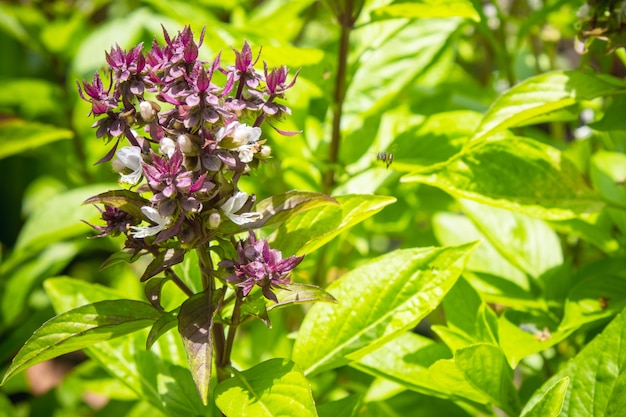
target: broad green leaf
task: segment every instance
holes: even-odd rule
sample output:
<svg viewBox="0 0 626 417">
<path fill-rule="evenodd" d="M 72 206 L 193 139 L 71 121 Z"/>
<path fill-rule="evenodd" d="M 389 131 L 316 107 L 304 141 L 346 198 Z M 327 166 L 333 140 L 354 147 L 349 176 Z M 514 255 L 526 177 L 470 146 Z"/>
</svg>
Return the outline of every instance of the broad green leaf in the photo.
<svg viewBox="0 0 626 417">
<path fill-rule="evenodd" d="M 378 212 L 388 205 L 396 201 L 394 197 L 366 195 L 347 195 L 334 197 L 340 206 L 328 205 L 302 213 L 290 218 L 281 225 L 274 235 L 273 245 L 284 253 L 301 255 L 312 252 L 327 243 L 342 232 Z"/>
<path fill-rule="evenodd" d="M 0 92 L 0 108 L 4 109 L 11 108 L 13 113 L 26 120 L 6 119 L 0 125 L 0 132 L 5 127 L 13 126 L 17 134 L 15 138 L 0 133 L 0 139 L 10 149 L 10 140 L 22 139 L 26 144 L 35 139 L 19 133 L 19 129 L 24 129 L 25 133 L 28 129 L 39 134 L 45 133 L 41 128 L 51 128 L 51 134 L 65 132 L 66 139 L 72 138 L 73 134 L 70 130 L 64 129 L 57 126 L 47 125 L 35 122 L 31 120 L 62 120 L 68 100 L 64 100 L 64 93 L 61 85 L 43 79 L 25 78 L 3 79 L 3 88 Z M 0 156 L 9 149 L 2 149 Z M 37 144 L 31 142 L 31 146 Z"/>
<path fill-rule="evenodd" d="M 434 380 L 439 384 L 445 386 L 457 395 L 481 403 L 488 403 L 499 407 L 509 415 L 518 415 L 520 407 L 516 389 L 513 384 L 513 371 L 509 365 L 505 356 L 501 349 L 491 344 L 477 344 L 455 351 L 454 359 L 446 360 L 441 360 L 432 365 L 430 370 Z"/>
<path fill-rule="evenodd" d="M 71 139 L 74 135 L 72 131 L 51 125 L 28 121 L 13 119 L 0 123 L 0 142 L 4 145 L 0 149 L 0 159 L 26 151 L 31 150 L 52 142 Z"/>
<path fill-rule="evenodd" d="M 182 338 L 191 372 L 199 394 L 202 401 L 205 405 L 208 404 L 209 392 L 213 362 L 213 341 L 212 337 L 213 319 L 213 308 L 209 290 L 190 298 L 182 304 L 178 317 L 178 330 Z"/>
<path fill-rule="evenodd" d="M 45 249 L 35 258 L 25 262 L 5 276 L 2 277 L 4 284 L 3 290 L 0 295 L 2 300 L 0 304 L 0 308 L 2 313 L 2 322 L 5 324 L 11 323 L 26 308 L 25 304 L 31 292 L 42 279 L 58 273 L 69 264 L 79 251 L 82 245 L 74 242 L 61 242 L 49 246 Z"/>
<path fill-rule="evenodd" d="M 580 280 L 569 292 L 565 306 L 565 313 L 560 328 L 563 329 L 576 329 L 584 324 L 610 317 L 623 310 L 626 305 L 626 280 L 623 276 L 615 275 L 608 273 L 594 273 Z"/>
<path fill-rule="evenodd" d="M 557 235 L 546 223 L 538 219 L 534 219 L 520 213 L 516 213 L 496 207 L 487 206 L 468 200 L 459 200 L 463 210 L 470 218 L 475 225 L 506 260 L 533 277 L 537 278 L 546 271 L 563 263 L 561 244 Z"/>
<path fill-rule="evenodd" d="M 85 348 L 97 343 L 119 337 L 146 327 L 159 318 L 160 314 L 149 304 L 133 300 L 106 300 L 83 306 L 58 315 L 54 317 L 42 325 L 25 344 L 23 348 L 18 352 L 3 379 L 3 383 L 9 378 L 19 372 L 33 365 L 58 356 Z"/>
<path fill-rule="evenodd" d="M 179 335 L 174 332 L 166 332 L 152 345 L 150 351 L 146 351 L 147 329 L 119 338 L 97 344 L 86 349 L 85 352 L 102 367 L 136 393 L 139 398 L 143 398 L 168 417 L 185 417 L 199 415 L 207 415 L 207 408 L 201 403 L 189 370 L 183 367 L 187 363 L 185 351 Z M 104 286 L 70 278 L 47 279 L 44 285 L 57 314 L 86 304 L 106 299 L 117 299 L 125 295 Z"/>
<path fill-rule="evenodd" d="M 254 228 L 277 223 L 282 221 L 299 213 L 315 208 L 330 204 L 338 204 L 334 199 L 321 193 L 302 191 L 290 191 L 286 193 L 272 196 L 257 203 L 254 210 L 263 214 L 262 219 L 256 222 L 250 224 L 246 224 L 246 227 Z"/>
<path fill-rule="evenodd" d="M 626 181 L 626 155 L 622 153 L 601 151 L 592 156 L 590 173 L 592 182 L 596 190 L 609 202 L 621 208 L 626 210 L 626 188 L 624 184 Z"/>
<path fill-rule="evenodd" d="M 462 271 L 474 244 L 451 247 L 398 250 L 378 258 L 350 272 L 331 284 L 327 290 L 338 300 L 339 304 L 318 303 L 312 306 L 303 322 L 294 346 L 293 359 L 304 368 L 306 374 L 312 373 L 341 366 L 357 360 L 415 326 L 418 322 L 438 305 L 445 294 L 454 283 Z"/>
<path fill-rule="evenodd" d="M 465 279 L 460 278 L 445 296 L 442 304 L 444 308 L 446 320 L 446 326 L 434 325 L 433 329 L 448 346 L 453 351 L 477 343 L 490 343 L 498 346 L 498 327 L 497 316 L 482 300 L 479 295 Z M 457 336 L 450 338 L 454 334 L 458 334 L 463 341 L 459 343 L 454 342 Z"/>
<path fill-rule="evenodd" d="M 226 416 L 251 417 L 298 416 L 298 417 L 317 416 L 310 385 L 297 365 L 290 361 L 278 358 L 268 360 L 246 371 L 238 372 L 231 378 L 224 381 L 217 386 L 215 393 L 215 400 L 218 407 Z"/>
<path fill-rule="evenodd" d="M 570 380 L 568 391 L 564 398 L 563 406 L 559 417 L 598 416 L 612 416 L 616 417 L 622 415 L 626 405 L 626 398 L 624 394 L 626 387 L 626 310 L 623 310 L 605 329 L 583 348 L 581 352 L 571 360 L 567 362 L 566 366 L 550 379 L 531 397 L 526 407 L 532 409 L 556 383 L 566 377 Z"/>
<path fill-rule="evenodd" d="M 398 97 L 403 97 L 406 91 L 423 79 L 432 77 L 423 81 L 429 85 L 438 83 L 452 66 L 455 58 L 453 51 L 455 35 L 462 23 L 462 19 L 454 18 L 445 19 L 422 19 L 418 20 L 394 19 L 375 22 L 362 25 L 352 32 L 350 59 L 354 64 L 348 67 L 354 73 L 348 75 L 349 82 L 342 111 L 342 129 L 346 134 L 341 146 L 339 159 L 347 164 L 354 162 L 369 148 L 375 138 L 372 133 L 380 122 L 380 114 L 387 109 L 397 106 Z"/>
<path fill-rule="evenodd" d="M 350 366 L 374 376 L 381 377 L 394 382 L 407 389 L 438 397 L 448 398 L 454 394 L 444 385 L 437 384 L 428 369 L 438 360 L 451 358 L 451 352 L 443 343 L 437 343 L 430 339 L 411 332 L 406 332 L 397 338 L 366 355 L 357 362 L 352 362 Z"/>
<path fill-rule="evenodd" d="M 16 244 L 15 250 L 34 250 L 45 247 L 49 244 L 87 233 L 91 229 L 80 220 L 90 220 L 99 216 L 98 211 L 93 207 L 81 206 L 84 200 L 91 196 L 102 192 L 107 189 L 116 188 L 118 185 L 98 184 L 74 189 L 58 195 L 50 199 L 28 218 L 21 231 Z"/>
<path fill-rule="evenodd" d="M 582 100 L 588 100 L 598 97 L 626 93 L 626 84 L 615 78 L 584 73 L 579 71 L 554 71 L 530 78 L 514 86 L 499 97 L 492 105 L 486 114 L 470 142 L 476 142 L 486 139 L 488 135 L 495 131 L 526 124 L 534 118 L 562 109 Z"/>
<path fill-rule="evenodd" d="M 499 303 L 512 306 L 538 306 L 537 300 L 530 292 L 531 287 L 528 277 L 521 271 L 505 259 L 467 217 L 463 215 L 444 212 L 438 212 L 433 217 L 433 229 L 438 241 L 443 245 L 457 245 L 471 241 L 481 241 L 468 259 L 465 276 L 488 302 Z"/>
<path fill-rule="evenodd" d="M 570 381 L 568 377 L 564 377 L 561 379 L 556 381 L 530 409 L 524 409 L 520 417 L 558 417 L 560 414 Z"/>
<path fill-rule="evenodd" d="M 407 171 L 416 169 L 420 166 L 426 166 L 444 162 L 459 152 L 472 132 L 480 122 L 481 114 L 473 111 L 450 111 L 431 115 L 421 124 L 413 128 L 400 133 L 394 140 L 388 149 L 394 156 L 390 169 Z"/>
<path fill-rule="evenodd" d="M 582 214 L 598 212 L 604 204 L 587 185 L 575 166 L 556 149 L 527 138 L 517 137 L 508 137 L 501 139 L 491 140 L 469 148 L 443 164 L 421 170 L 404 176 L 402 181 L 409 182 L 415 181 L 438 187 L 458 198 L 463 198 L 549 220 L 561 220 L 574 218 Z"/>
<path fill-rule="evenodd" d="M 373 18 L 377 20 L 393 18 L 411 18 L 409 19 L 421 18 L 463 17 L 471 19 L 478 22 L 481 18 L 469 0 L 423 0 L 420 2 L 401 2 L 388 5 L 372 10 Z"/>
</svg>

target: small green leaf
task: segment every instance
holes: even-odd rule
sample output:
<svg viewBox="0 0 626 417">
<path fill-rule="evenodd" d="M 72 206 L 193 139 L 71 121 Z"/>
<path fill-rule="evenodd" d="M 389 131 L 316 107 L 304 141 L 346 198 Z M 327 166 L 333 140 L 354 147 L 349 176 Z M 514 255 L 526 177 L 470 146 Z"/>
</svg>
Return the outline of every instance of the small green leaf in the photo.
<svg viewBox="0 0 626 417">
<path fill-rule="evenodd" d="M 549 220 L 561 220 L 574 218 L 582 214 L 598 212 L 603 207 L 603 203 L 589 187 L 573 163 L 563 156 L 557 149 L 530 139 L 519 137 L 507 137 L 502 139 L 487 141 L 467 149 L 445 163 L 431 167 L 409 174 L 402 179 L 406 182 L 415 181 L 435 186 L 458 198 L 463 198 Z"/>
<path fill-rule="evenodd" d="M 183 261 L 186 251 L 178 248 L 169 248 L 159 252 L 157 256 L 151 261 L 142 275 L 139 281 L 143 282 L 151 278 L 169 268 Z"/>
<path fill-rule="evenodd" d="M 446 326 L 433 326 L 433 329 L 451 349 L 453 351 L 465 347 L 470 344 L 483 343 L 498 344 L 498 322 L 495 314 L 480 297 L 476 291 L 466 280 L 461 278 L 455 284 L 444 298 L 442 304 L 444 308 L 446 319 Z M 454 344 L 449 342 L 445 335 L 445 330 L 451 330 L 462 335 L 466 342 L 461 345 Z"/>
<path fill-rule="evenodd" d="M 8 120 L 0 123 L 0 143 L 2 143 L 0 150 L 0 159 L 42 146 L 55 141 L 71 139 L 74 135 L 72 131 L 51 125 L 43 124 L 30 121 L 26 121 L 15 119 Z"/>
<path fill-rule="evenodd" d="M 560 414 L 570 381 L 568 377 L 565 377 L 555 382 L 530 409 L 524 409 L 520 417 L 558 417 Z"/>
<path fill-rule="evenodd" d="M 217 406 L 226 416 L 249 417 L 272 417 L 285 416 L 312 417 L 317 415 L 309 382 L 294 363 L 285 359 L 271 359 L 242 372 L 236 372 L 233 377 L 219 384 L 216 388 L 215 393 Z"/>
<path fill-rule="evenodd" d="M 25 344 L 15 357 L 4 377 L 2 383 L 17 373 L 33 365 L 64 354 L 82 349 L 100 342 L 119 337 L 146 327 L 159 318 L 160 314 L 149 304 L 133 300 L 108 300 L 86 305 L 57 315 L 42 325 Z"/>
<path fill-rule="evenodd" d="M 138 193 L 128 190 L 111 190 L 89 198 L 83 202 L 84 205 L 91 204 L 101 204 L 115 207 L 130 214 L 139 219 L 146 219 L 146 216 L 141 212 L 141 207 L 152 205 L 149 201 L 141 197 Z"/>
<path fill-rule="evenodd" d="M 518 415 L 520 407 L 516 389 L 513 383 L 513 371 L 509 365 L 505 356 L 501 349 L 491 344 L 477 344 L 456 351 L 454 360 L 441 360 L 435 363 L 430 369 L 433 379 L 439 384 L 447 387 L 458 396 L 481 403 L 489 403 L 499 407 L 509 415 Z"/>
<path fill-rule="evenodd" d="M 351 417 L 356 416 L 362 399 L 360 395 L 354 394 L 337 400 L 330 401 L 323 404 L 318 407 L 318 411 L 319 417 L 335 417 L 339 416 L 344 417 Z"/>
<path fill-rule="evenodd" d="M 177 326 L 178 320 L 177 320 L 179 309 L 173 311 L 165 313 L 155 322 L 151 328 L 146 341 L 146 349 L 150 350 L 152 346 L 160 337 L 173 328 Z"/>
<path fill-rule="evenodd" d="M 565 108 L 581 100 L 588 100 L 602 96 L 621 94 L 626 93 L 626 84 L 616 78 L 606 77 L 575 71 L 554 71 L 530 78 L 514 86 L 499 97 L 491 106 L 471 140 L 474 143 L 486 139 L 488 135 L 496 131 L 529 123 L 536 117 L 543 117 L 541 121 L 546 121 L 544 116 L 548 113 Z"/>
<path fill-rule="evenodd" d="M 563 406 L 559 417 L 598 416 L 621 416 L 626 406 L 626 398 L 624 394 L 626 386 L 626 310 L 623 310 L 605 329 L 583 348 L 581 352 L 566 364 L 564 368 L 551 378 L 531 397 L 526 407 L 532 409 L 556 383 L 566 377 L 570 380 L 568 392 L 564 397 Z"/>
<path fill-rule="evenodd" d="M 304 368 L 307 374 L 337 367 L 359 359 L 413 327 L 427 314 L 435 308 L 463 270 L 466 261 L 475 244 L 467 244 L 455 247 L 427 248 L 399 250 L 378 258 L 348 273 L 330 285 L 328 291 L 338 300 L 339 304 L 321 303 L 314 304 L 303 321 L 294 346 L 293 359 Z"/>
<path fill-rule="evenodd" d="M 412 3 L 406 2 L 400 3 L 396 3 L 374 9 L 372 13 L 375 20 L 395 18 L 410 18 L 408 19 L 424 18 L 464 17 L 478 22 L 481 18 L 469 0 L 423 0 L 418 3 Z"/>
<path fill-rule="evenodd" d="M 151 304 L 159 311 L 163 311 L 163 307 L 161 304 L 161 293 L 163 286 L 171 279 L 168 277 L 163 277 L 161 278 L 155 278 L 150 280 L 145 284 L 144 291 L 146 297 Z"/>
<path fill-rule="evenodd" d="M 213 328 L 213 307 L 209 292 L 205 291 L 190 298 L 182 304 L 178 318 L 178 330 L 182 338 L 192 376 L 203 404 L 208 404 L 210 382 L 211 378 L 213 353 L 212 326 Z"/>
<path fill-rule="evenodd" d="M 267 309 L 269 311 L 294 304 L 299 304 L 315 302 L 324 302 L 337 303 L 337 300 L 329 293 L 323 289 L 314 285 L 293 282 L 283 289 L 274 290 L 278 300 L 278 303 L 268 302 Z"/>
</svg>

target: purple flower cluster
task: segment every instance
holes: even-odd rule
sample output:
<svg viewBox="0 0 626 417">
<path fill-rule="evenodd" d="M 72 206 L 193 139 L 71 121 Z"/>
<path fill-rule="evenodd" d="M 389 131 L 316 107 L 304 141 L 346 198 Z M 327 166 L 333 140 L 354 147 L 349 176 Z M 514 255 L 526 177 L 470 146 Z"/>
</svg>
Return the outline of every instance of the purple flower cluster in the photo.
<svg viewBox="0 0 626 417">
<path fill-rule="evenodd" d="M 221 66 L 221 52 L 210 62 L 199 59 L 199 48 L 203 43 L 204 29 L 197 43 L 189 26 L 172 38 L 164 28 L 164 44 L 153 41 L 150 50 L 144 53 L 142 43 L 125 52 L 118 44 L 105 54 L 111 79 L 106 87 L 97 71 L 92 80 L 78 85 L 80 97 L 91 104 L 90 114 L 95 117 L 96 136 L 115 144 L 99 162 L 111 161 L 114 169 L 121 174 L 119 182 L 129 184 L 131 191 L 120 200 L 99 200 L 106 205 L 101 217 L 107 225 L 94 227 L 103 235 L 127 234 L 127 248 L 139 248 L 155 254 L 166 245 L 178 245 L 187 249 L 219 239 L 230 241 L 230 236 L 247 228 L 262 215 L 251 210 L 256 198 L 239 191 L 238 180 L 270 155 L 271 150 L 262 137 L 261 125 L 267 121 L 278 120 L 291 111 L 283 103 L 285 92 L 294 85 L 298 72 L 288 82 L 289 70 L 284 66 L 270 70 L 264 62 L 262 73 L 255 69 L 261 53 L 254 59 L 250 46 L 245 41 L 241 50 L 234 50 L 235 62 L 233 66 Z M 254 238 L 251 231 L 249 247 L 259 247 L 254 262 L 233 263 L 242 283 L 246 296 L 254 284 L 260 285 L 268 298 L 274 299 L 271 287 L 288 283 L 288 272 L 300 262 L 292 259 L 280 260 L 280 254 Z M 125 205 L 135 205 L 134 215 L 124 210 Z M 262 279 L 260 270 L 261 264 L 266 275 Z M 287 136 L 292 133 L 275 130 Z"/>
<path fill-rule="evenodd" d="M 257 240 L 254 233 L 250 232 L 247 240 L 238 242 L 237 247 L 238 261 L 222 261 L 221 266 L 234 268 L 234 275 L 230 276 L 226 281 L 234 283 L 243 290 L 243 295 L 247 296 L 255 285 L 260 287 L 264 296 L 268 299 L 278 303 L 277 297 L 272 290 L 276 288 L 282 288 L 290 283 L 290 273 L 302 260 L 304 256 L 293 256 L 283 259 L 280 251 L 270 248 L 267 240 Z"/>
</svg>

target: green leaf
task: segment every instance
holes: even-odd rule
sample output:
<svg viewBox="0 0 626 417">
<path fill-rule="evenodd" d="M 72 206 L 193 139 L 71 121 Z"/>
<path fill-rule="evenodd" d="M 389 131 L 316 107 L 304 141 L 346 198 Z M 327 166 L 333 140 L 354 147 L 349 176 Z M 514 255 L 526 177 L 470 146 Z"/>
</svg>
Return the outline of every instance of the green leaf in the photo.
<svg viewBox="0 0 626 417">
<path fill-rule="evenodd" d="M 10 119 L 0 123 L 0 142 L 3 146 L 0 149 L 0 159 L 23 152 L 34 149 L 55 141 L 72 139 L 74 135 L 72 131 L 51 125 L 15 119 Z"/>
<path fill-rule="evenodd" d="M 26 250 L 33 251 L 59 241 L 86 234 L 91 228 L 80 221 L 99 217 L 99 212 L 92 207 L 81 206 L 85 199 L 104 190 L 116 187 L 116 185 L 104 184 L 99 184 L 74 189 L 55 196 L 43 205 L 28 218 L 21 231 L 16 243 L 16 250 Z"/>
<path fill-rule="evenodd" d="M 319 406 L 317 410 L 320 417 L 335 417 L 339 416 L 344 417 L 352 417 L 356 415 L 359 410 L 359 407 L 361 403 L 361 396 L 354 394 L 334 401 L 329 401 Z"/>
<path fill-rule="evenodd" d="M 179 335 L 174 332 L 167 332 L 158 339 L 150 351 L 146 351 L 147 329 L 141 331 L 108 341 L 99 343 L 86 349 L 85 352 L 104 369 L 136 393 L 137 397 L 144 399 L 168 417 L 182 417 L 206 415 L 208 410 L 201 402 L 189 371 L 186 366 L 186 354 Z M 75 279 L 65 278 L 47 279 L 44 285 L 57 313 L 90 303 L 105 299 L 117 299 L 124 295 L 107 287 Z"/>
<path fill-rule="evenodd" d="M 215 392 L 217 406 L 226 416 L 251 417 L 298 416 L 298 417 L 317 416 L 309 382 L 304 376 L 299 368 L 291 361 L 276 358 L 266 361 L 243 372 L 236 372 L 234 376 L 218 385 Z"/>
<path fill-rule="evenodd" d="M 330 204 L 338 204 L 333 198 L 321 193 L 302 191 L 289 191 L 289 192 L 273 196 L 256 203 L 255 210 L 263 215 L 262 219 L 253 223 L 247 224 L 246 227 L 255 228 L 280 222 L 299 213 L 315 208 Z"/>
<path fill-rule="evenodd" d="M 433 228 L 438 241 L 443 245 L 449 246 L 462 244 L 471 241 L 481 241 L 467 261 L 465 276 L 468 280 L 481 294 L 487 302 L 498 303 L 511 306 L 536 306 L 540 305 L 530 291 L 531 286 L 528 277 L 504 258 L 489 241 L 466 216 L 454 213 L 438 212 L 433 217 Z"/>
<path fill-rule="evenodd" d="M 128 190 L 121 190 L 111 190 L 91 197 L 83 202 L 84 205 L 93 204 L 101 204 L 115 207 L 132 215 L 138 219 L 143 219 L 148 220 L 141 210 L 141 207 L 152 205 L 149 201 L 143 198 L 136 192 Z"/>
<path fill-rule="evenodd" d="M 374 376 L 384 378 L 398 384 L 404 388 L 430 395 L 441 397 L 449 397 L 454 394 L 444 385 L 437 384 L 428 368 L 438 360 L 451 358 L 451 352 L 443 343 L 437 343 L 430 339 L 411 332 L 406 332 L 397 338 L 366 355 L 357 362 L 352 362 L 350 366 Z"/>
<path fill-rule="evenodd" d="M 520 417 L 558 417 L 560 414 L 570 381 L 568 377 L 564 377 L 555 382 L 530 409 L 524 409 Z"/>
<path fill-rule="evenodd" d="M 461 277 L 445 296 L 442 304 L 444 308 L 446 320 L 446 327 L 436 325 L 432 328 L 448 346 L 453 351 L 477 343 L 483 343 L 498 344 L 498 322 L 495 314 L 480 297 L 476 290 Z M 448 337 L 452 331 L 463 339 L 463 344 L 455 343 Z"/>
<path fill-rule="evenodd" d="M 556 383 L 566 377 L 570 379 L 569 392 L 564 398 L 563 406 L 559 417 L 589 416 L 618 416 L 622 414 L 626 406 L 626 398 L 624 394 L 626 387 L 626 310 L 623 310 L 604 330 L 582 349 L 580 353 L 566 364 L 564 368 L 551 378 L 531 397 L 526 407 L 532 409 Z"/>
<path fill-rule="evenodd" d="M 36 140 L 26 133 L 32 128 L 31 132 L 38 132 L 35 136 L 45 134 L 44 128 L 51 128 L 50 137 L 61 132 L 65 132 L 65 139 L 73 138 L 73 133 L 69 130 L 55 126 L 40 124 L 31 120 L 46 120 L 63 120 L 62 116 L 67 109 L 65 107 L 69 100 L 64 100 L 64 92 L 60 84 L 42 79 L 21 77 L 14 79 L 3 78 L 3 87 L 0 93 L 0 108 L 5 109 L 10 108 L 12 114 L 16 114 L 29 121 L 14 119 L 5 119 L 4 122 L 12 127 L 18 133 L 15 138 L 0 133 L 0 137 L 3 144 L 7 144 L 6 139 L 15 140 L 22 139 L 25 143 L 21 145 L 15 143 L 15 145 L 23 146 L 31 140 Z M 0 123 L 0 132 L 7 125 Z M 3 148 L 0 154 L 8 151 Z M 21 134 L 19 129 L 24 129 Z M 36 142 L 31 144 L 37 146 Z"/>
<path fill-rule="evenodd" d="M 561 264 L 563 260 L 561 244 L 557 235 L 546 223 L 538 219 L 534 219 L 520 213 L 516 213 L 496 207 L 491 207 L 468 200 L 460 200 L 463 210 L 482 233 L 487 237 L 489 241 L 508 262 L 536 278 L 548 270 Z"/>
<path fill-rule="evenodd" d="M 496 131 L 529 123 L 536 117 L 542 117 L 542 121 L 546 121 L 545 115 L 574 104 L 579 101 L 592 99 L 598 97 L 626 93 L 626 84 L 615 78 L 584 73 L 577 71 L 554 71 L 530 78 L 514 86 L 499 97 L 491 106 L 471 140 L 474 143 L 486 139 L 488 135 Z"/>
<path fill-rule="evenodd" d="M 2 383 L 17 373 L 33 365 L 58 356 L 85 348 L 94 344 L 131 333 L 148 326 L 158 319 L 160 314 L 149 304 L 133 300 L 108 300 L 86 305 L 58 315 L 49 320 L 38 329 L 17 354 L 3 379 Z"/>
<path fill-rule="evenodd" d="M 624 277 L 608 273 L 595 272 L 581 279 L 573 286 L 568 294 L 565 306 L 565 313 L 560 328 L 574 330 L 587 323 L 613 316 L 623 310 L 626 305 L 626 289 Z"/>
<path fill-rule="evenodd" d="M 439 384 L 447 387 L 458 396 L 481 403 L 488 403 L 499 407 L 509 415 L 518 415 L 520 407 L 518 396 L 513 381 L 513 371 L 509 365 L 503 351 L 496 346 L 489 344 L 478 344 L 455 351 L 454 360 L 441 360 L 435 363 L 430 369 L 433 379 Z"/>
<path fill-rule="evenodd" d="M 304 368 L 307 374 L 337 367 L 357 360 L 415 326 L 418 322 L 438 305 L 445 294 L 454 283 L 462 271 L 474 244 L 467 244 L 455 247 L 429 248 L 398 250 L 378 258 L 350 272 L 331 284 L 327 290 L 338 300 L 339 304 L 320 303 L 313 305 L 304 319 L 294 346 L 293 359 Z"/>
<path fill-rule="evenodd" d="M 626 188 L 624 184 L 626 181 L 626 157 L 623 153 L 600 151 L 592 156 L 591 161 L 590 173 L 591 179 L 595 189 L 609 202 L 621 208 L 626 209 Z"/>
<path fill-rule="evenodd" d="M 277 289 L 274 291 L 278 299 L 278 303 L 270 302 L 268 300 L 267 311 L 269 311 L 294 304 L 299 304 L 315 302 L 324 302 L 337 303 L 337 300 L 329 293 L 323 289 L 314 285 L 293 282 L 283 289 Z"/>
<path fill-rule="evenodd" d="M 213 351 L 212 329 L 213 325 L 213 310 L 212 301 L 208 290 L 204 292 L 194 295 L 182 304 L 178 318 L 178 330 L 182 338 L 192 376 L 203 404 L 208 404 L 210 381 L 211 379 Z"/>
<path fill-rule="evenodd" d="M 149 351 L 156 341 L 167 332 L 173 328 L 177 326 L 178 321 L 177 317 L 179 312 L 179 309 L 173 311 L 165 313 L 156 321 L 154 323 L 150 330 L 150 331 L 146 340 L 146 349 Z"/>
<path fill-rule="evenodd" d="M 561 220 L 574 218 L 582 214 L 598 212 L 604 204 L 587 185 L 575 166 L 556 149 L 527 138 L 517 137 L 510 137 L 485 142 L 469 148 L 443 164 L 421 170 L 403 177 L 402 181 L 409 182 L 415 181 L 435 186 L 458 198 L 465 198 L 486 204 L 549 220 Z"/>
<path fill-rule="evenodd" d="M 17 268 L 11 271 L 5 276 L 2 277 L 4 287 L 2 287 L 0 309 L 2 313 L 2 322 L 6 324 L 10 323 L 20 315 L 26 307 L 28 297 L 39 282 L 43 279 L 60 272 L 64 269 L 79 252 L 81 248 L 81 243 L 73 242 L 61 242 L 49 246 L 45 249 L 35 258 L 23 263 Z"/>
<path fill-rule="evenodd" d="M 327 243 L 342 232 L 378 212 L 388 205 L 396 201 L 394 197 L 366 195 L 347 195 L 334 197 L 341 206 L 327 205 L 315 210 L 299 214 L 290 218 L 280 226 L 274 235 L 273 246 L 288 254 L 303 254 L 310 253 Z"/>
<path fill-rule="evenodd" d="M 478 22 L 481 18 L 474 8 L 471 2 L 467 0 L 423 0 L 418 3 L 411 3 L 407 2 L 401 3 L 396 3 L 374 9 L 372 13 L 374 19 L 378 20 L 394 18 L 410 18 L 408 19 L 422 18 L 464 17 Z"/>
</svg>

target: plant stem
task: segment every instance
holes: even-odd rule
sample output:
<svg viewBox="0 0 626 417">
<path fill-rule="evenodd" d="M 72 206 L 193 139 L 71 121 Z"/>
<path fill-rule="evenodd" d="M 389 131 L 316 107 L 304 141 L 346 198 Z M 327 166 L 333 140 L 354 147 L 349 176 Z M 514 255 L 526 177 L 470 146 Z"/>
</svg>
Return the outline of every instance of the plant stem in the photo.
<svg viewBox="0 0 626 417">
<path fill-rule="evenodd" d="M 345 7 L 343 10 L 335 10 L 339 24 L 341 29 L 339 42 L 337 74 L 335 78 L 335 83 L 333 99 L 333 109 L 332 132 L 328 158 L 329 168 L 323 173 L 322 186 L 323 193 L 330 194 L 335 184 L 335 171 L 338 161 L 341 139 L 341 126 L 342 112 L 347 86 L 346 75 L 347 71 L 350 34 L 360 11 L 353 15 L 353 0 L 346 0 Z"/>
<path fill-rule="evenodd" d="M 223 351 L 222 363 L 224 367 L 230 366 L 230 357 L 237 329 L 240 323 L 240 313 L 241 305 L 243 298 L 242 290 L 238 289 L 235 291 L 237 291 L 230 324 L 229 326 L 224 352 Z"/>
<path fill-rule="evenodd" d="M 170 267 L 166 269 L 166 274 L 171 278 L 175 285 L 176 285 L 189 297 L 193 296 L 195 294 L 194 293 Z"/>
</svg>

